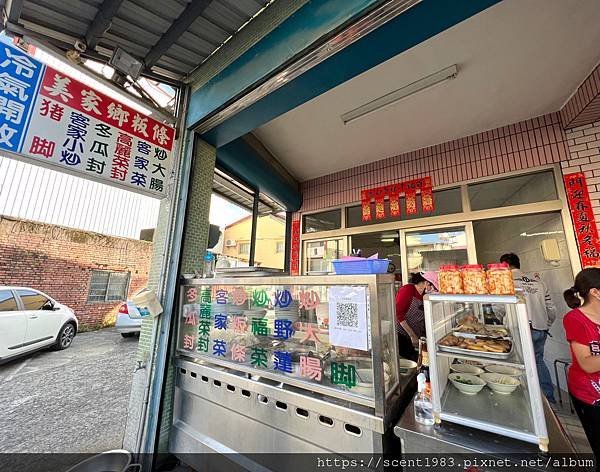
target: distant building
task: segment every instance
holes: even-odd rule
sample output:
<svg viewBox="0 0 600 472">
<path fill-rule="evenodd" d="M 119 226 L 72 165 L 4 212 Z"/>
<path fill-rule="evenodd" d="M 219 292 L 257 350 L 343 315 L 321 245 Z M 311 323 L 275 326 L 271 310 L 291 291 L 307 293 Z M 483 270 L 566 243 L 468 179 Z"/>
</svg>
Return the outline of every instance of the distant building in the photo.
<svg viewBox="0 0 600 472">
<path fill-rule="evenodd" d="M 286 224 L 285 219 L 275 215 L 258 216 L 257 224 L 255 256 L 255 266 L 278 268 L 284 268 L 285 236 Z M 232 262 L 232 266 L 247 266 L 249 261 L 251 232 L 252 228 L 252 216 L 249 215 L 225 227 L 223 231 L 222 242 L 222 255 Z"/>
</svg>

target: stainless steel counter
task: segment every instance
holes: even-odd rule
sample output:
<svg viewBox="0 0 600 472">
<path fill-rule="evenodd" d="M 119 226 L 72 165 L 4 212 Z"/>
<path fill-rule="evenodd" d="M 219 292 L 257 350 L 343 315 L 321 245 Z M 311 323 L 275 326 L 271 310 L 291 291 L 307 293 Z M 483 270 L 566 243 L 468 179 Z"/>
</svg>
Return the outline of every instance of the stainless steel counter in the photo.
<svg viewBox="0 0 600 472">
<path fill-rule="evenodd" d="M 426 426 L 416 422 L 414 418 L 414 406 L 411 402 L 394 429 L 395 435 L 399 437 L 401 441 L 402 454 L 482 454 L 498 458 L 522 455 L 534 457 L 540 454 L 539 448 L 534 444 L 448 422 L 433 426 Z M 544 410 L 550 442 L 549 447 L 550 454 L 564 454 L 576 456 L 576 452 L 563 430 L 562 426 L 544 398 Z M 542 466 L 539 470 L 549 470 Z M 534 467 L 528 470 L 538 470 Z"/>
</svg>

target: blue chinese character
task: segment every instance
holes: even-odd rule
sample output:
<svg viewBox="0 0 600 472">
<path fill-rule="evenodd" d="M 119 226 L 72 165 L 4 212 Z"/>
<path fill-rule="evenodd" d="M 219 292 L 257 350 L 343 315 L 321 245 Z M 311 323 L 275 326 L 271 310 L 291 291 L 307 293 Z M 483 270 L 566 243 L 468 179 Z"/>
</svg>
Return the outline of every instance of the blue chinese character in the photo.
<svg viewBox="0 0 600 472">
<path fill-rule="evenodd" d="M 286 308 L 290 305 L 292 301 L 292 297 L 290 292 L 287 290 L 280 291 L 278 289 L 275 294 L 275 301 L 274 306 L 278 306 L 282 308 Z"/>
<path fill-rule="evenodd" d="M 222 289 L 218 289 L 217 291 L 216 289 L 216 303 L 219 304 L 227 304 L 228 300 L 228 295 L 226 290 Z"/>
<path fill-rule="evenodd" d="M 216 339 L 214 340 L 213 349 L 213 355 L 224 357 L 226 353 L 226 343 L 224 340 Z"/>
<path fill-rule="evenodd" d="M 292 357 L 290 352 L 282 351 L 274 351 L 274 370 L 278 370 L 284 372 L 291 373 L 293 372 L 292 361 Z"/>
<path fill-rule="evenodd" d="M 279 339 L 283 339 L 285 340 L 289 338 L 293 335 L 294 331 L 292 325 L 292 321 L 285 319 L 275 319 L 274 324 L 274 337 Z"/>
<path fill-rule="evenodd" d="M 225 330 L 227 329 L 227 315 L 225 314 L 215 314 L 214 319 L 214 325 L 216 329 Z"/>
</svg>

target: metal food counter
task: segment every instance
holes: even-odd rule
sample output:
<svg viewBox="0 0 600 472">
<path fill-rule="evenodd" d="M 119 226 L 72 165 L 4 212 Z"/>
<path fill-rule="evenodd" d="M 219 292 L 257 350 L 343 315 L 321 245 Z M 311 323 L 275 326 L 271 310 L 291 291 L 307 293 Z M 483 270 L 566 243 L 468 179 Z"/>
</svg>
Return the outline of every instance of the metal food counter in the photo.
<svg viewBox="0 0 600 472">
<path fill-rule="evenodd" d="M 395 326 L 394 277 L 389 275 L 357 275 L 353 276 L 258 277 L 181 280 L 178 326 L 174 414 L 170 451 L 188 463 L 194 458 L 186 454 L 198 452 L 232 453 L 246 468 L 260 454 L 296 452 L 347 454 L 385 452 L 395 423 L 414 392 L 413 376 L 400 376 Z"/>
</svg>

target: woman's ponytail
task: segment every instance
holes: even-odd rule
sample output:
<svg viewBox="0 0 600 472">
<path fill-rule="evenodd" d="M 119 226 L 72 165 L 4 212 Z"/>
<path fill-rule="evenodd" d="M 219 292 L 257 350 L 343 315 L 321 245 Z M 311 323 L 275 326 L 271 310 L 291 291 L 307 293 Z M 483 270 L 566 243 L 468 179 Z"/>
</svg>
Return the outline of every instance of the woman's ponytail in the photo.
<svg viewBox="0 0 600 472">
<path fill-rule="evenodd" d="M 582 300 L 587 302 L 590 290 L 594 288 L 600 290 L 600 268 L 586 268 L 578 273 L 575 279 L 574 286 L 564 291 L 563 296 L 567 304 L 571 308 L 576 308 L 582 306 Z"/>
<path fill-rule="evenodd" d="M 582 305 L 581 304 L 581 300 L 577 295 L 577 291 L 575 287 L 571 287 L 563 292 L 563 296 L 567 305 L 572 309 L 577 308 Z"/>
</svg>

